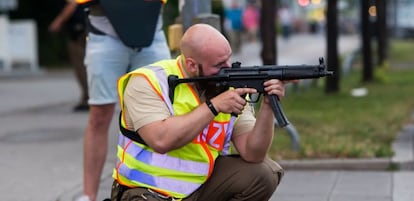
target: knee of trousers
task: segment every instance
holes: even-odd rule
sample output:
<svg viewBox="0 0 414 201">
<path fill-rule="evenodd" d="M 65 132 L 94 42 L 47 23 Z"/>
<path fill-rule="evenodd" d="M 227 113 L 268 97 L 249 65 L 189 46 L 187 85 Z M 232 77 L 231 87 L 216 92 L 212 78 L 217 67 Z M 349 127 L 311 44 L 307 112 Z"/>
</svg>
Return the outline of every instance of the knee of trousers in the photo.
<svg viewBox="0 0 414 201">
<path fill-rule="evenodd" d="M 248 165 L 248 167 L 243 169 L 241 174 L 245 178 L 244 181 L 246 185 L 250 185 L 253 183 L 264 187 L 267 188 L 272 191 L 277 188 L 284 174 L 284 171 L 282 167 L 274 161 L 270 159 L 266 159 L 261 163 L 250 165 Z"/>
</svg>

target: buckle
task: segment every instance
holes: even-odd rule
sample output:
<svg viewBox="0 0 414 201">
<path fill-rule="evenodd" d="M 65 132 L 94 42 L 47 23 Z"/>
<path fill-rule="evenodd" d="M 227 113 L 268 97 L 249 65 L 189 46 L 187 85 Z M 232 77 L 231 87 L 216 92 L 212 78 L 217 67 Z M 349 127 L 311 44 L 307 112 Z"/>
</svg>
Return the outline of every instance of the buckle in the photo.
<svg viewBox="0 0 414 201">
<path fill-rule="evenodd" d="M 147 189 L 147 190 L 150 194 L 151 192 L 151 195 L 155 196 L 163 200 L 168 201 L 181 201 L 181 199 L 176 199 L 173 197 L 164 195 L 157 192 L 148 188 Z"/>
</svg>

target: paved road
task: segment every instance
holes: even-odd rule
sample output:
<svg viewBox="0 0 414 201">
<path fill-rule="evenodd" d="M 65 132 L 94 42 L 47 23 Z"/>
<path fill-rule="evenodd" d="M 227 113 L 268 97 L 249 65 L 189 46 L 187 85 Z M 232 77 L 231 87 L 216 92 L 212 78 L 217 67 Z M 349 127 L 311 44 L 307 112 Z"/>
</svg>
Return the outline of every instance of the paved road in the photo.
<svg viewBox="0 0 414 201">
<path fill-rule="evenodd" d="M 414 183 L 414 172 L 410 171 L 393 172 L 385 171 L 287 171 L 286 176 L 279 187 L 271 200 L 274 201 L 358 201 L 410 201 L 414 200 L 414 191 L 411 190 Z"/>
<path fill-rule="evenodd" d="M 326 57 L 326 44 L 324 36 L 320 34 L 312 35 L 305 34 L 303 35 L 294 35 L 289 41 L 278 40 L 277 55 L 278 53 L 277 63 L 280 65 L 313 64 L 318 64 L 318 57 Z M 240 61 L 243 66 L 247 66 L 258 65 L 263 64 L 260 57 L 261 45 L 260 43 L 245 43 L 242 48 L 240 53 L 233 56 L 234 61 Z M 338 44 L 338 50 L 341 54 L 346 55 L 351 53 L 359 47 L 360 43 L 358 36 L 354 35 L 344 35 L 339 37 Z"/>
<path fill-rule="evenodd" d="M 0 184 L 1 200 L 14 201 L 71 201 L 82 192 L 82 152 L 83 134 L 87 120 L 87 113 L 72 113 L 71 108 L 76 103 L 80 94 L 74 78 L 71 71 L 58 73 L 47 73 L 31 76 L 0 76 L 0 145 L 0 176 L 3 180 Z M 414 184 L 414 172 L 410 170 L 393 172 L 385 171 L 300 170 L 288 170 L 279 188 L 272 199 L 282 201 L 321 201 L 369 200 L 382 201 L 414 201 L 414 193 L 411 189 Z M 289 43 L 279 45 L 279 64 L 316 63 L 318 57 L 324 55 L 324 39 L 320 37 L 303 36 L 294 36 Z M 108 158 L 106 162 L 98 200 L 108 197 L 111 183 L 110 173 L 115 161 L 115 149 L 117 133 L 116 117 L 111 124 L 111 132 L 109 143 Z M 396 149 L 400 149 L 399 160 L 412 159 L 413 134 L 414 126 L 408 126 L 402 133 L 402 139 L 396 145 Z M 259 57 L 258 44 L 246 44 L 240 55 L 234 55 L 233 60 L 241 61 L 245 65 L 256 65 L 261 63 Z M 356 37 L 343 37 L 339 46 L 342 52 L 350 52 L 358 46 L 358 41 Z"/>
<path fill-rule="evenodd" d="M 31 77 L 15 77 L 11 79 L 0 79 L 0 92 L 1 96 L 0 107 L 0 176 L 3 180 L 0 185 L 0 190 L 3 194 L 2 200 L 13 201 L 32 201 L 36 200 L 50 201 L 55 200 L 64 193 L 70 191 L 76 186 L 81 185 L 82 175 L 82 144 L 83 134 L 87 119 L 87 113 L 74 113 L 70 110 L 76 104 L 78 97 L 78 89 L 71 71 L 60 74 L 50 74 Z"/>
</svg>

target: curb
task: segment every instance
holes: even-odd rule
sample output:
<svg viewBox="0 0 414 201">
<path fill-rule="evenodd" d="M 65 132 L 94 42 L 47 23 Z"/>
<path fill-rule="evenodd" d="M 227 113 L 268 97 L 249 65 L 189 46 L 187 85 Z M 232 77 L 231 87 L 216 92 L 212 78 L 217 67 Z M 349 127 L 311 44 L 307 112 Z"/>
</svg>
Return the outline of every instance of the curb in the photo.
<svg viewBox="0 0 414 201">
<path fill-rule="evenodd" d="M 398 169 L 403 170 L 414 170 L 414 124 L 410 123 L 403 126 L 401 130 L 396 137 L 393 143 L 392 142 L 392 147 L 394 151 L 394 155 L 392 159 L 392 162 L 397 165 Z M 414 114 L 413 112 L 413 116 L 414 118 Z"/>
<path fill-rule="evenodd" d="M 403 126 L 401 130 L 397 135 L 393 143 L 392 144 L 392 148 L 394 152 L 394 156 L 390 158 L 377 158 L 355 159 L 335 159 L 295 160 L 282 160 L 278 162 L 281 166 L 287 170 L 371 170 L 375 171 L 398 170 L 414 170 L 414 124 L 408 124 Z"/>
<path fill-rule="evenodd" d="M 276 161 L 286 170 L 347 170 L 370 171 L 384 171 L 407 170 L 414 170 L 414 160 L 398 160 L 398 161 L 393 158 L 370 158 L 368 159 L 330 159 L 300 160 L 296 160 Z"/>
<path fill-rule="evenodd" d="M 277 161 L 284 169 L 289 170 L 370 170 L 379 171 L 388 170 L 392 169 L 393 165 L 391 158 L 373 158 L 371 159 L 329 159 L 317 160 L 319 159 L 311 160 L 295 160 Z"/>
</svg>

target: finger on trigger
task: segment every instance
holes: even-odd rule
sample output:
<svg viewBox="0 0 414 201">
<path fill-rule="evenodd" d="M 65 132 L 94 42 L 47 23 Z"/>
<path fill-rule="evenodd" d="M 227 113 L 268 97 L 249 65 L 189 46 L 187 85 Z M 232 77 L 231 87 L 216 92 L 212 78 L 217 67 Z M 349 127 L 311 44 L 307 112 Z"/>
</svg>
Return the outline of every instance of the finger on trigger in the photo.
<svg viewBox="0 0 414 201">
<path fill-rule="evenodd" d="M 257 90 L 253 88 L 243 88 L 244 90 L 243 94 L 253 93 L 257 93 Z"/>
</svg>

